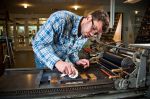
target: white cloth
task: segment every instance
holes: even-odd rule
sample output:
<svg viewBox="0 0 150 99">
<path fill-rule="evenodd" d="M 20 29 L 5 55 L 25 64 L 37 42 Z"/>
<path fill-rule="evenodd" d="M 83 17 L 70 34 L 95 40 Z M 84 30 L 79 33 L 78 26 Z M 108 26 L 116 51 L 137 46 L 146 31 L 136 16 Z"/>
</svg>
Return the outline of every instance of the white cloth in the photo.
<svg viewBox="0 0 150 99">
<path fill-rule="evenodd" d="M 68 75 L 70 78 L 77 78 L 79 74 L 77 70 L 76 69 L 75 75 Z M 67 74 L 61 74 L 61 77 L 63 77 L 67 75 Z"/>
</svg>

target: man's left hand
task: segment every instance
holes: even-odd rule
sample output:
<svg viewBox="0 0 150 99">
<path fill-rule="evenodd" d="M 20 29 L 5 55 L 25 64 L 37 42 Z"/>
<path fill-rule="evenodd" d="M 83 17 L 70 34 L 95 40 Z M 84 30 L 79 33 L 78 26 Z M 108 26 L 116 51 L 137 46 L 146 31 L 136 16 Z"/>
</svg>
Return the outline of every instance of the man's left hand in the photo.
<svg viewBox="0 0 150 99">
<path fill-rule="evenodd" d="M 89 67 L 89 63 L 90 65 L 89 60 L 85 59 L 81 59 L 75 63 L 77 64 L 75 65 L 81 65 L 85 68 Z"/>
</svg>

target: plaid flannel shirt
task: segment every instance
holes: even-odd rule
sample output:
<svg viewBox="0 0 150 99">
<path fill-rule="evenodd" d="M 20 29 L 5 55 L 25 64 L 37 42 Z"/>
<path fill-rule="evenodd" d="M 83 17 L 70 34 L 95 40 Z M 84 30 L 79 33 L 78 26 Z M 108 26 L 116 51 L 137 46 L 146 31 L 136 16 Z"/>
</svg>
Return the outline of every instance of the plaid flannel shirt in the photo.
<svg viewBox="0 0 150 99">
<path fill-rule="evenodd" d="M 47 21 L 44 23 L 36 34 L 32 41 L 32 47 L 34 52 L 36 56 L 37 57 L 35 61 L 39 61 L 43 66 L 37 66 L 40 67 L 44 67 L 46 66 L 50 68 L 51 69 L 53 69 L 57 61 L 61 60 L 65 61 L 66 60 L 72 61 L 70 62 L 74 63 L 79 60 L 78 53 L 87 40 L 87 38 L 85 38 L 81 35 L 82 36 L 78 37 L 78 32 L 79 24 L 82 18 L 82 16 L 79 16 L 71 12 L 62 10 L 64 11 L 58 11 L 50 15 L 50 16 Z"/>
</svg>

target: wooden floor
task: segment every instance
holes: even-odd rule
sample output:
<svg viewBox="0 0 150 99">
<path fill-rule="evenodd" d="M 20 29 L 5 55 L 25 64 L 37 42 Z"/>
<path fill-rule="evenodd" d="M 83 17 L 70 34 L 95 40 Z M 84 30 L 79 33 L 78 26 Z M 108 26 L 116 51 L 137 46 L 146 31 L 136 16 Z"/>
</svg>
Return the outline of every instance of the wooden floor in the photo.
<svg viewBox="0 0 150 99">
<path fill-rule="evenodd" d="M 33 51 L 15 51 L 14 53 L 14 57 L 15 63 L 14 68 L 31 68 L 35 67 L 34 59 L 34 55 Z"/>
<path fill-rule="evenodd" d="M 34 54 L 32 50 L 23 50 L 19 51 L 14 51 L 14 62 L 15 60 L 14 66 L 12 66 L 10 67 L 17 68 L 36 68 L 34 60 Z M 81 52 L 80 51 L 79 57 L 82 58 L 88 58 L 88 57 L 85 53 Z M 10 68 L 8 66 L 4 66 L 7 68 L 7 67 Z"/>
</svg>

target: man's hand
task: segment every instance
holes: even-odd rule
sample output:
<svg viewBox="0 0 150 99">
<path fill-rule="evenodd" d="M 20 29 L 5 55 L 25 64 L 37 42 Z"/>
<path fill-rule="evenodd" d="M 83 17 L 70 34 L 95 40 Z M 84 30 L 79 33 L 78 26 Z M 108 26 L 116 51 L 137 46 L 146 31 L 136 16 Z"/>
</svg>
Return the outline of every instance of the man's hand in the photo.
<svg viewBox="0 0 150 99">
<path fill-rule="evenodd" d="M 76 71 L 77 71 L 73 64 L 68 62 L 66 62 L 59 60 L 61 61 L 58 61 L 55 65 L 55 66 L 58 70 L 59 71 L 63 73 L 64 74 L 71 75 L 75 75 Z"/>
<path fill-rule="evenodd" d="M 78 65 L 81 65 L 85 68 L 89 67 L 89 63 L 90 65 L 89 60 L 85 59 L 81 59 L 75 63 Z"/>
</svg>

